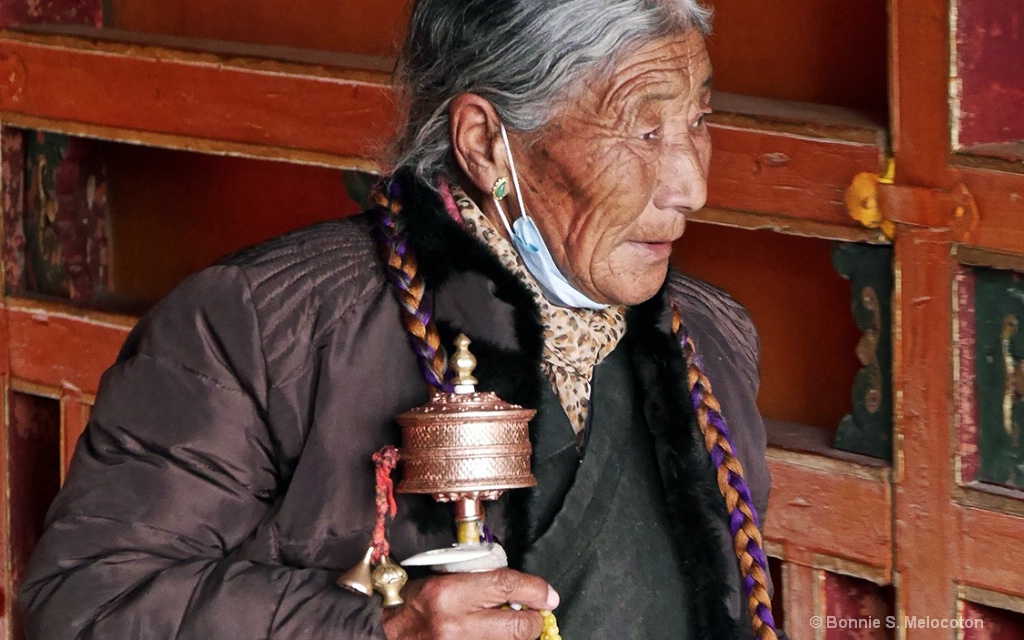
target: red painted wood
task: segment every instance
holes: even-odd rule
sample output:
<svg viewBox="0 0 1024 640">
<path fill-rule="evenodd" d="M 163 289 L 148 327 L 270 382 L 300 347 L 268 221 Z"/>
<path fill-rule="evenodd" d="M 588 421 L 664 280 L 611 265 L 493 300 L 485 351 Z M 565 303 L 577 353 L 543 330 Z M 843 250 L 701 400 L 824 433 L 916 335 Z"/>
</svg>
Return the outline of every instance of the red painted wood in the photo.
<svg viewBox="0 0 1024 640">
<path fill-rule="evenodd" d="M 118 318 L 113 322 L 104 322 L 43 308 L 16 307 L 8 309 L 10 361 L 12 377 L 33 383 L 58 388 L 69 384 L 85 393 L 95 394 L 101 373 L 113 363 L 132 323 L 130 318 Z"/>
<path fill-rule="evenodd" d="M 953 583 L 960 560 L 955 541 L 963 534 L 951 513 L 953 444 L 951 440 L 952 355 L 951 284 L 954 274 L 949 233 L 900 227 L 895 246 L 899 285 L 893 301 L 899 320 L 894 341 L 894 382 L 896 422 L 895 484 L 894 488 L 896 569 L 900 574 L 900 588 L 897 598 L 897 609 L 910 616 L 948 618 L 954 610 Z M 907 629 L 906 640 L 934 640 L 954 637 L 946 632 L 937 635 L 933 630 Z"/>
<path fill-rule="evenodd" d="M 7 493 L 10 463 L 8 454 L 10 437 L 8 427 L 10 422 L 6 412 L 9 405 L 9 398 L 4 397 L 5 418 L 3 427 L 0 431 L 0 474 L 4 491 L 3 497 L 0 501 L 0 640 L 9 640 L 11 636 L 11 626 L 12 610 L 14 603 L 10 595 L 13 594 L 10 579 L 10 547 L 9 504 L 6 497 Z M 3 389 L 8 389 L 9 378 L 4 373 L 0 378 Z M 0 319 L 5 317 L 4 309 L 0 306 Z M 0 347 L 6 354 L 6 339 Z M 4 357 L 4 364 L 6 367 L 6 357 Z"/>
<path fill-rule="evenodd" d="M 61 464 L 62 476 L 67 469 L 75 449 L 78 440 L 84 430 L 87 423 L 91 407 L 84 402 L 83 395 L 79 390 L 65 387 L 62 391 L 61 398 L 61 413 L 62 417 L 61 432 L 61 441 L 62 457 Z"/>
<path fill-rule="evenodd" d="M 965 621 L 962 640 L 1019 640 L 1024 637 L 1024 614 L 971 603 L 965 603 L 963 620 Z"/>
<path fill-rule="evenodd" d="M 289 2 L 253 2 L 244 0 L 108 0 L 107 26 L 135 31 L 276 45 L 393 56 L 404 37 L 407 20 L 405 13 L 410 3 L 406 0 L 343 1 L 333 0 L 293 0 Z"/>
<path fill-rule="evenodd" d="M 189 53 L 188 49 L 92 42 L 85 38 L 51 37 L 52 47 L 35 42 L 42 37 L 6 33 L 0 43 L 0 50 L 11 69 L 6 86 L 0 85 L 0 114 L 15 119 L 33 118 L 117 129 L 119 137 L 178 136 L 178 143 L 161 138 L 157 143 L 217 149 L 216 143 L 254 145 L 286 157 L 287 150 L 373 161 L 381 159 L 397 118 L 386 74 L 309 65 L 287 66 L 277 63 Z M 880 170 L 882 153 L 876 144 L 828 139 L 783 132 L 713 125 L 714 148 L 710 206 L 762 212 L 856 228 L 845 212 L 844 191 L 855 173 Z M 289 75 L 270 75 L 275 70 Z"/>
<path fill-rule="evenodd" d="M 824 588 L 826 617 L 834 619 L 835 623 L 826 625 L 825 640 L 893 640 L 896 636 L 890 589 L 862 580 L 842 575 L 825 572 Z"/>
<path fill-rule="evenodd" d="M 713 156 L 708 188 L 708 206 L 761 212 L 855 228 L 860 226 L 847 215 L 844 199 L 846 190 L 855 174 L 861 172 L 879 172 L 883 157 L 880 148 L 873 144 L 810 138 L 792 134 L 727 127 L 712 127 Z"/>
<path fill-rule="evenodd" d="M 850 560 L 888 572 L 891 567 L 890 489 L 886 483 L 843 474 L 828 470 L 818 470 L 769 458 L 769 467 L 774 481 L 766 527 L 766 538 L 787 548 L 788 559 L 790 546 L 802 549 L 804 557 L 816 553 Z M 843 523 L 836 527 L 811 523 Z"/>
<path fill-rule="evenodd" d="M 747 0 L 718 0 L 707 3 L 715 7 L 714 32 L 707 44 L 714 68 L 716 88 L 759 96 L 847 106 L 879 112 L 886 111 L 886 3 L 881 0 L 788 0 L 782 3 L 764 4 Z"/>
<path fill-rule="evenodd" d="M 14 597 L 16 587 L 26 567 L 30 555 L 42 531 L 46 512 L 60 485 L 60 403 L 55 400 L 33 396 L 12 391 L 8 396 L 7 455 L 8 463 L 7 505 L 10 530 L 10 571 L 5 587 L 8 599 Z M 11 606 L 12 637 L 20 637 L 20 614 L 15 606 Z"/>
<path fill-rule="evenodd" d="M 860 365 L 855 354 L 861 335 L 850 312 L 850 283 L 839 275 L 832 266 L 831 243 L 824 240 L 697 223 L 688 225 L 685 233 L 674 247 L 673 262 L 686 273 L 702 279 L 729 292 L 749 311 L 761 338 L 761 385 L 757 404 L 766 417 L 818 426 L 833 434 L 844 414 L 851 412 L 850 389 Z M 816 314 L 794 314 L 793 309 L 816 309 Z M 831 318 L 826 324 L 820 321 L 821 315 Z M 759 278 L 750 278 L 751 272 L 759 273 Z"/>
<path fill-rule="evenodd" d="M 965 168 L 958 171 L 958 179 L 961 179 L 977 203 L 977 208 L 980 213 L 980 223 L 966 243 L 972 245 L 1015 254 L 1024 253 L 1024 227 L 1021 223 L 1021 213 L 1024 209 L 1024 174 L 989 171 L 981 169 Z"/>
<path fill-rule="evenodd" d="M 817 634 L 811 624 L 812 617 L 823 614 L 818 606 L 822 589 L 818 579 L 818 571 L 813 567 L 793 562 L 786 562 L 783 567 L 784 590 L 783 595 L 783 607 L 786 617 L 786 623 L 784 629 L 791 640 L 815 640 Z"/>
<path fill-rule="evenodd" d="M 1024 547 L 1021 543 L 1024 530 L 1024 518 L 996 512 L 973 508 L 957 509 L 962 527 L 958 541 L 960 552 L 957 565 L 957 580 L 964 584 L 1024 598 L 1024 583 L 1021 579 L 1021 569 L 1024 565 Z"/>
<path fill-rule="evenodd" d="M 994 2 L 990 0 L 957 0 L 957 72 L 961 90 L 959 104 L 959 144 L 963 146 L 1024 140 L 1024 76 L 1019 65 L 1024 58 L 1024 2 Z"/>
<path fill-rule="evenodd" d="M 287 150 L 302 149 L 340 157 L 380 158 L 386 144 L 378 135 L 392 130 L 396 112 L 384 74 L 356 69 L 315 65 L 296 66 L 264 60 L 241 59 L 228 54 L 214 55 L 156 46 L 101 43 L 84 38 L 16 35 L 8 31 L 0 42 L 0 112 L 9 119 L 17 115 L 120 129 L 127 135 L 160 134 Z"/>
<path fill-rule="evenodd" d="M 946 168 L 950 140 L 948 99 L 949 37 L 949 0 L 891 0 L 890 5 L 890 44 L 891 50 L 890 77 L 892 101 L 890 107 L 893 144 L 896 161 L 896 177 L 900 183 L 943 188 L 950 186 L 954 180 Z"/>
<path fill-rule="evenodd" d="M 971 274 L 971 269 L 962 267 L 957 270 L 956 278 L 958 314 L 953 320 L 957 323 L 958 339 L 955 347 L 958 351 L 959 362 L 955 401 L 955 409 L 958 427 L 957 434 L 958 455 L 960 462 L 960 477 L 954 480 L 965 483 L 976 479 L 980 463 L 978 444 L 978 419 L 976 399 L 976 371 L 975 367 L 976 323 L 974 303 L 974 279 Z"/>
<path fill-rule="evenodd" d="M 119 297 L 144 305 L 158 300 L 186 276 L 243 247 L 319 221 L 339 218 L 359 211 L 359 206 L 347 194 L 343 174 L 338 169 L 147 148 L 134 145 L 106 145 L 104 153 L 111 171 L 111 204 L 114 214 L 114 291 Z"/>
</svg>

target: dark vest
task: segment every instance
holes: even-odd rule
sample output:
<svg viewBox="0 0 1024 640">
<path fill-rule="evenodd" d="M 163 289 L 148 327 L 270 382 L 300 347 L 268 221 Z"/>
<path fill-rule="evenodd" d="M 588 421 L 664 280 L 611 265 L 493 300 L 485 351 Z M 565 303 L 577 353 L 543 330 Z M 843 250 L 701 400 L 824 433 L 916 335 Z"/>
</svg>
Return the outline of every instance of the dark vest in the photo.
<svg viewBox="0 0 1024 640">
<path fill-rule="evenodd" d="M 628 348 L 622 344 L 595 369 L 587 435 L 582 453 L 567 418 L 550 386 L 545 384 L 539 412 L 533 467 L 539 483 L 527 501 L 527 546 L 523 554 L 521 570 L 546 578 L 562 596 L 557 613 L 563 638 L 632 638 L 652 640 L 690 638 L 688 599 L 666 517 L 665 500 L 651 434 L 645 419 L 631 369 Z"/>
</svg>

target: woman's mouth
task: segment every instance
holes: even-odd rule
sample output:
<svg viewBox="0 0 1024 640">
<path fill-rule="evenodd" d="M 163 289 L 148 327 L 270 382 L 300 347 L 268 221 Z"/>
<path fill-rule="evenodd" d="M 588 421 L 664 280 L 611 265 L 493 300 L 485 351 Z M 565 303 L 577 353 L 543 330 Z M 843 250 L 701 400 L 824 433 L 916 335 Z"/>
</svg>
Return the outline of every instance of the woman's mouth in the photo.
<svg viewBox="0 0 1024 640">
<path fill-rule="evenodd" d="M 646 254 L 651 260 L 659 261 L 668 259 L 672 251 L 672 241 L 668 240 L 663 240 L 659 241 L 635 241 L 630 244 L 635 245 L 642 254 Z"/>
</svg>

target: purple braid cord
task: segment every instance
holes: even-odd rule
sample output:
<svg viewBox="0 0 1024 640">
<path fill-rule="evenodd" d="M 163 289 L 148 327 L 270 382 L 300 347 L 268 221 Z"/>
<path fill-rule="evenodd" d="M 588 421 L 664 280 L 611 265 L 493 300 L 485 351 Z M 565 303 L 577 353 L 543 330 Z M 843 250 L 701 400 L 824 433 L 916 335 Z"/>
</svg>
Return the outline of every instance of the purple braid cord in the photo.
<svg viewBox="0 0 1024 640">
<path fill-rule="evenodd" d="M 379 205 L 377 209 L 379 214 L 379 224 L 375 226 L 375 237 L 379 246 L 387 252 L 391 252 L 405 262 L 409 249 L 399 215 L 393 212 L 390 206 Z M 450 393 L 454 390 L 447 367 L 441 378 L 432 366 L 438 352 L 430 344 L 407 331 L 408 340 L 417 357 L 417 361 L 421 374 L 430 386 L 440 391 Z M 397 299 L 404 312 L 411 316 L 425 328 L 431 326 L 433 315 L 432 300 L 424 294 L 418 301 L 418 307 L 412 305 L 404 296 L 398 295 Z M 400 268 L 393 266 L 385 255 L 383 260 L 388 281 L 399 291 L 411 296 L 413 277 Z M 397 201 L 399 192 L 397 184 L 391 183 L 389 201 Z M 447 361 L 443 346 L 440 349 L 443 360 Z"/>
<path fill-rule="evenodd" d="M 729 483 L 749 509 L 755 526 L 760 528 L 759 517 L 748 485 L 743 477 L 726 468 Z M 735 455 L 736 449 L 724 416 L 720 413 L 707 408 L 708 422 L 720 432 Z M 694 349 L 690 347 L 690 338 L 684 326 L 679 331 L 685 359 L 704 374 L 701 358 Z M 765 574 L 769 575 L 767 558 L 762 547 L 751 538 L 747 544 L 747 551 Z M 730 529 L 734 539 L 742 527 L 746 515 L 738 508 L 734 508 L 729 515 L 730 519 Z M 698 411 L 703 403 L 705 390 L 699 382 L 694 384 L 691 390 L 691 399 L 694 410 Z M 709 453 L 716 470 L 722 469 L 727 452 L 717 443 Z M 758 614 L 762 621 L 773 630 L 777 628 L 770 608 L 758 603 Z M 749 600 L 757 582 L 747 573 L 743 582 L 745 596 Z"/>
</svg>

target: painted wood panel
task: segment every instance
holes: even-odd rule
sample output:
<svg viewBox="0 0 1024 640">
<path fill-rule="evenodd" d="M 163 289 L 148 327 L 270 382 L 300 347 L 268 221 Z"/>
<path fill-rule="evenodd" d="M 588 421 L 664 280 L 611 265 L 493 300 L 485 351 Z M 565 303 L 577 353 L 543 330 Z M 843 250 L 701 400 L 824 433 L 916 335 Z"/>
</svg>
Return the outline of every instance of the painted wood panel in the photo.
<svg viewBox="0 0 1024 640">
<path fill-rule="evenodd" d="M 31 553 L 42 532 L 46 512 L 60 485 L 60 402 L 54 399 L 10 391 L 7 398 L 7 448 L 6 505 L 9 530 L 9 574 L 5 586 L 8 590 L 5 599 L 13 637 L 20 637 L 20 613 L 13 602 L 14 590 L 25 570 Z"/>
<path fill-rule="evenodd" d="M 1024 487 L 1024 441 L 1021 436 L 1024 425 L 1024 333 L 1019 326 L 1024 319 L 1024 281 L 1019 274 L 992 269 L 977 268 L 972 270 L 974 296 L 973 305 L 975 324 L 973 361 L 974 365 L 977 461 L 976 477 L 970 478 L 1007 486 Z"/>
<path fill-rule="evenodd" d="M 349 195 L 345 172 L 338 169 L 147 148 L 131 145 L 108 145 L 104 151 L 111 169 L 111 201 L 115 239 L 113 292 L 128 311 L 140 312 L 170 291 L 172 287 L 185 277 L 239 249 L 309 224 L 351 215 L 361 208 Z M 216 228 L 211 230 L 211 220 L 216 220 Z"/>
<path fill-rule="evenodd" d="M 964 621 L 963 640 L 1019 640 L 1024 637 L 1024 614 L 971 603 L 966 603 L 964 607 Z"/>
<path fill-rule="evenodd" d="M 1021 544 L 1021 537 L 1024 530 L 1024 518 L 977 508 L 961 508 L 955 512 L 957 517 L 948 524 L 961 526 L 955 533 L 948 534 L 956 542 L 957 579 L 959 583 L 1017 597 L 1024 598 L 1024 583 L 1021 579 L 1021 569 L 1024 565 L 1024 548 Z"/>
<path fill-rule="evenodd" d="M 108 0 L 106 25 L 112 28 L 171 35 L 358 53 L 390 57 L 396 53 L 406 31 L 408 0 L 376 0 L 372 2 L 345 0 L 294 0 L 290 2 L 256 2 L 236 0 Z"/>
<path fill-rule="evenodd" d="M 761 96 L 854 107 L 885 114 L 887 102 L 886 72 L 887 28 L 886 3 L 880 0 L 789 0 L 768 5 L 754 0 L 717 0 L 709 3 L 715 8 L 714 33 L 709 41 L 709 50 L 714 67 L 716 87 L 735 92 Z"/>
<path fill-rule="evenodd" d="M 1019 65 L 1024 58 L 1024 4 L 1018 1 L 970 0 L 957 0 L 955 32 L 956 54 L 955 103 L 958 107 L 954 133 L 954 149 L 989 143 L 1024 142 L 1024 76 Z"/>
<path fill-rule="evenodd" d="M 896 421 L 893 500 L 894 568 L 899 574 L 896 608 L 901 615 L 948 617 L 954 612 L 953 583 L 961 561 L 956 544 L 962 529 L 951 516 L 952 500 L 951 462 L 954 456 L 951 434 L 952 360 L 951 285 L 954 275 L 949 234 L 926 229 L 899 228 L 895 245 L 896 277 L 894 335 L 894 389 Z M 954 637 L 925 629 L 905 629 L 905 640 L 932 640 Z"/>
<path fill-rule="evenodd" d="M 67 299 L 80 304 L 89 304 L 109 290 L 112 252 L 112 235 L 109 202 L 107 196 L 107 169 L 96 141 L 39 132 L 26 136 L 26 182 L 24 216 L 21 222 L 25 246 L 25 273 L 23 287 L 8 289 L 20 293 L 32 293 Z M 14 228 L 5 231 L 17 238 L 19 234 Z"/>
<path fill-rule="evenodd" d="M 836 448 L 888 460 L 892 459 L 892 322 L 893 254 L 891 247 L 849 243 L 836 243 L 833 249 L 833 263 L 839 274 L 851 281 L 851 311 L 862 334 L 856 348 L 857 357 L 862 366 L 853 383 L 851 393 L 852 411 L 840 420 L 835 439 Z"/>
<path fill-rule="evenodd" d="M 14 290 L 22 290 L 26 289 L 25 256 L 26 242 L 24 224 L 25 149 L 23 132 L 3 126 L 0 130 L 0 202 L 3 225 L 3 254 L 2 258 L 5 293 Z"/>
<path fill-rule="evenodd" d="M 896 636 L 892 589 L 852 577 L 825 571 L 824 578 L 824 586 L 826 617 L 825 640 L 894 640 Z"/>
</svg>

